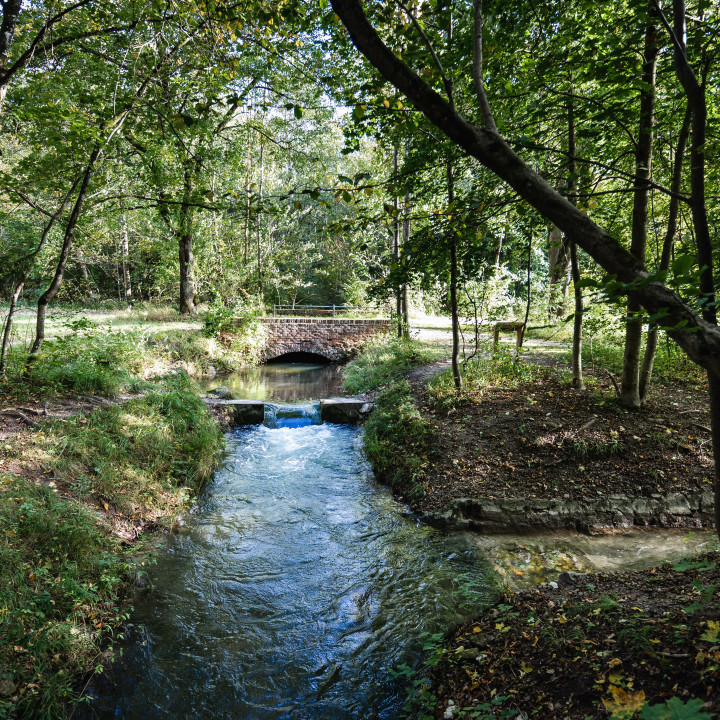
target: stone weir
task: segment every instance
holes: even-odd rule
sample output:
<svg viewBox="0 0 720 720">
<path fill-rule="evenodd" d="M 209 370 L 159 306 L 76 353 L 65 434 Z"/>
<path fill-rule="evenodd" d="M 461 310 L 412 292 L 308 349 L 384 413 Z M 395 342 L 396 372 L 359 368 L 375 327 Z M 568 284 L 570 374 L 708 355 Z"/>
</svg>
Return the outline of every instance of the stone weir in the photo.
<svg viewBox="0 0 720 720">
<path fill-rule="evenodd" d="M 212 407 L 224 410 L 234 425 L 257 425 L 265 423 L 268 418 L 274 418 L 283 407 L 259 400 L 205 398 L 205 402 Z M 360 422 L 365 418 L 372 408 L 372 404 L 359 400 L 348 398 L 332 398 L 320 400 L 317 406 L 319 422 L 339 424 L 355 424 Z M 292 408 L 287 409 L 292 413 Z"/>
<path fill-rule="evenodd" d="M 263 359 L 267 362 L 286 354 L 299 352 L 315 354 L 323 357 L 332 362 L 342 362 L 351 357 L 359 344 L 377 334 L 388 332 L 392 329 L 393 321 L 388 319 L 319 318 L 313 317 L 298 318 L 266 317 L 261 319 L 266 329 L 266 339 Z"/>
</svg>

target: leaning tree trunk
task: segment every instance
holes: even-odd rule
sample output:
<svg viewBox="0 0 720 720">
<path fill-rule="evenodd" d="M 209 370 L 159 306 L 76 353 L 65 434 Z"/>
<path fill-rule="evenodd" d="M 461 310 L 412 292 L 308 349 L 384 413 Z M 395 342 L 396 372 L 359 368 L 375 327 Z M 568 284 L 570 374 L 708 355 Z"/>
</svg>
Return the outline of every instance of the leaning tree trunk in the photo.
<svg viewBox="0 0 720 720">
<path fill-rule="evenodd" d="M 36 329 L 35 338 L 26 362 L 26 372 L 29 371 L 38 357 L 45 338 L 45 322 L 48 305 L 55 297 L 61 285 L 74 240 L 74 232 L 81 214 L 86 196 L 88 185 L 96 163 L 103 148 L 98 144 L 91 154 L 84 172 L 76 200 L 66 225 L 62 246 L 52 281 L 48 287 L 38 300 L 36 319 Z"/>
<path fill-rule="evenodd" d="M 655 92 L 658 46 L 656 19 L 657 15 L 651 0 L 646 30 L 643 62 L 639 125 L 635 161 L 634 196 L 632 218 L 631 254 L 644 266 L 646 252 L 649 194 L 649 185 L 652 169 L 652 162 Z M 641 406 L 640 385 L 640 370 L 643 321 L 640 316 L 642 308 L 639 298 L 633 293 L 629 293 L 627 303 L 627 318 L 620 401 L 626 407 L 637 408 Z"/>
<path fill-rule="evenodd" d="M 25 256 L 15 261 L 17 266 L 27 263 L 26 267 L 19 280 L 11 297 L 11 301 L 3 330 L 2 348 L 0 352 L 0 376 L 5 376 L 7 359 L 14 321 L 14 317 L 17 307 L 17 303 L 31 272 L 33 259 L 40 254 L 44 248 L 50 232 L 55 224 L 61 216 L 80 179 L 78 178 L 66 193 L 60 205 L 45 225 L 38 244 L 35 249 Z"/>
</svg>

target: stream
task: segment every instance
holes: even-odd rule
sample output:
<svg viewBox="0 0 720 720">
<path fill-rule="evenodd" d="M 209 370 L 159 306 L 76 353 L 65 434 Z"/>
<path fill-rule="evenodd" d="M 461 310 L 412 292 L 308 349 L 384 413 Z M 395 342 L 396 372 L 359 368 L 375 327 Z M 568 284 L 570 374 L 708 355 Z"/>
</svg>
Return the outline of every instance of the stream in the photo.
<svg viewBox="0 0 720 720">
<path fill-rule="evenodd" d="M 418 665 L 430 637 L 476 615 L 490 599 L 490 564 L 514 588 L 554 579 L 564 570 L 587 572 L 642 567 L 708 547 L 714 537 L 709 533 L 635 531 L 594 538 L 571 533 L 531 536 L 485 537 L 468 533 L 448 534 L 421 524 L 375 480 L 363 455 L 359 428 L 320 423 L 311 401 L 340 393 L 337 366 L 276 364 L 206 383 L 206 390 L 224 384 L 243 397 L 274 401 L 269 426 L 240 427 L 228 436 L 226 460 L 193 509 L 185 514 L 149 573 L 151 588 L 138 594 L 121 657 L 95 680 L 74 717 L 127 719 L 170 718 L 339 720 L 396 718 L 405 694 L 401 683 L 390 678 L 393 667 Z"/>
<path fill-rule="evenodd" d="M 192 510 L 187 513 L 149 573 L 153 588 L 135 598 L 131 627 L 120 659 L 89 688 L 92 701 L 81 717 L 118 718 L 293 718 L 324 719 L 396 717 L 403 698 L 402 686 L 390 679 L 389 670 L 403 663 L 413 665 L 421 658 L 424 634 L 441 633 L 478 610 L 489 600 L 489 587 L 481 551 L 468 538 L 447 535 L 419 523 L 374 480 L 362 453 L 360 431 L 353 427 L 313 423 L 311 411 L 301 423 L 294 412 L 285 424 L 281 407 L 272 429 L 264 426 L 238 428 L 229 438 L 225 462 Z M 284 372 L 275 367 L 260 379 L 273 390 L 273 402 L 310 400 L 331 385 L 336 368 L 306 367 L 317 378 L 314 384 L 297 365 Z"/>
</svg>

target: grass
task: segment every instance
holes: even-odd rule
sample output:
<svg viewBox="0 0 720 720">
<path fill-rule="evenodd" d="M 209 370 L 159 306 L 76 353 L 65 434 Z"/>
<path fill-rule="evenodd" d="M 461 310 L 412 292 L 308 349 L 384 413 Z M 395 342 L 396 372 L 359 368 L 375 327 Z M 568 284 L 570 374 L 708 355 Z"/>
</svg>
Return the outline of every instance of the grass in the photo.
<svg viewBox="0 0 720 720">
<path fill-rule="evenodd" d="M 420 497 L 425 493 L 423 485 L 427 456 L 430 451 L 432 429 L 427 419 L 420 411 L 416 404 L 412 390 L 408 382 L 403 380 L 392 384 L 381 393 L 370 416 L 365 425 L 364 442 L 367 455 L 376 472 L 398 490 L 412 499 Z"/>
<path fill-rule="evenodd" d="M 79 498 L 95 498 L 125 515 L 156 513 L 182 507 L 188 497 L 196 495 L 204 481 L 211 476 L 223 446 L 222 433 L 184 374 L 179 374 L 141 396 L 121 404 L 104 407 L 89 415 L 80 415 L 63 422 L 50 422 L 35 444 L 35 450 L 42 464 L 52 468 L 56 480 Z"/>
<path fill-rule="evenodd" d="M 92 516 L 75 503 L 61 499 L 49 488 L 7 475 L 0 477 L 0 631 L 0 718 L 66 718 L 66 707 L 78 699 L 77 686 L 88 670 L 98 664 L 101 649 L 113 639 L 125 617 L 120 609 L 119 600 L 131 576 L 132 566 L 124 560 L 116 543 L 101 530 Z"/>
<path fill-rule="evenodd" d="M 165 375 L 178 368 L 192 376 L 227 373 L 256 361 L 262 341 L 258 327 L 254 324 L 241 331 L 209 336 L 199 329 L 175 329 L 149 332 L 143 329 L 121 330 L 98 326 L 86 318 L 69 322 L 68 333 L 45 341 L 41 353 L 29 372 L 25 371 L 26 349 L 14 345 L 9 355 L 7 378 L 0 379 L 0 393 L 20 400 L 28 396 L 43 397 L 72 394 L 96 394 L 112 397 L 124 392 L 136 392 L 148 387 L 147 380 Z"/>
<path fill-rule="evenodd" d="M 350 395 L 376 389 L 398 380 L 415 368 L 431 363 L 446 357 L 447 351 L 441 348 L 414 340 L 399 339 L 386 336 L 380 336 L 365 343 L 360 355 L 344 367 L 344 388 Z"/>
<path fill-rule="evenodd" d="M 430 380 L 427 387 L 428 396 L 433 407 L 439 410 L 448 410 L 474 400 L 488 389 L 501 384 L 505 387 L 514 387 L 537 378 L 544 370 L 540 366 L 518 359 L 513 351 L 501 349 L 495 354 L 485 357 L 477 357 L 462 367 L 463 387 L 460 393 L 456 391 L 452 374 L 449 370 L 439 374 Z"/>
</svg>

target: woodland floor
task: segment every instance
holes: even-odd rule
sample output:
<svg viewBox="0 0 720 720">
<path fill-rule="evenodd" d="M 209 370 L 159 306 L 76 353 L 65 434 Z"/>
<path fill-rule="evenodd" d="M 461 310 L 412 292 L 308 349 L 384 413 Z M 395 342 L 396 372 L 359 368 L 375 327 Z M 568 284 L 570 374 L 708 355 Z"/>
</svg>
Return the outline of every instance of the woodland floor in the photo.
<svg viewBox="0 0 720 720">
<path fill-rule="evenodd" d="M 643 571 L 587 575 L 563 573 L 559 583 L 506 594 L 497 605 L 486 610 L 447 639 L 438 665 L 431 668 L 424 706 L 432 717 L 598 720 L 606 718 L 667 718 L 707 720 L 720 712 L 720 569 L 714 553 L 703 558 Z M 470 395 L 450 412 L 433 405 L 422 388 L 437 367 L 410 375 L 423 413 L 430 418 L 434 429 L 425 496 L 412 504 L 417 511 L 435 510 L 457 497 L 575 498 L 616 493 L 633 495 L 710 489 L 713 470 L 704 386 L 700 385 L 657 386 L 644 409 L 634 412 L 619 408 L 609 379 L 592 378 L 591 389 L 578 394 L 553 367 L 530 382 L 500 384 Z M 542 356 L 525 359 L 553 366 Z"/>
<path fill-rule="evenodd" d="M 429 458 L 427 494 L 414 505 L 419 511 L 435 510 L 457 497 L 583 498 L 616 493 L 644 496 L 654 493 L 709 490 L 712 486 L 713 467 L 708 416 L 704 388 L 689 386 L 657 386 L 642 411 L 628 411 L 619 406 L 609 384 L 594 383 L 592 389 L 579 393 L 551 370 L 534 380 L 514 387 L 495 386 L 481 393 L 471 394 L 467 402 L 449 412 L 433 408 L 424 392 L 418 391 L 423 413 L 432 418 L 434 454 Z"/>
</svg>

